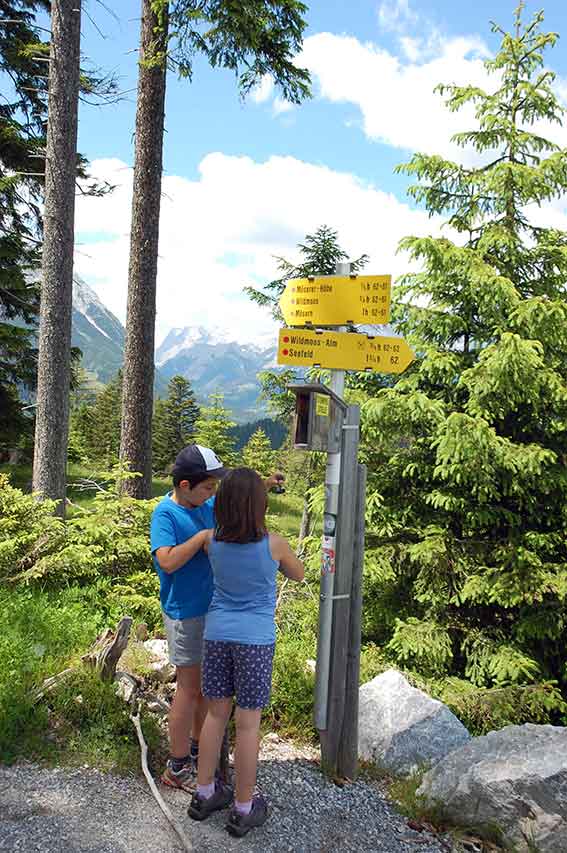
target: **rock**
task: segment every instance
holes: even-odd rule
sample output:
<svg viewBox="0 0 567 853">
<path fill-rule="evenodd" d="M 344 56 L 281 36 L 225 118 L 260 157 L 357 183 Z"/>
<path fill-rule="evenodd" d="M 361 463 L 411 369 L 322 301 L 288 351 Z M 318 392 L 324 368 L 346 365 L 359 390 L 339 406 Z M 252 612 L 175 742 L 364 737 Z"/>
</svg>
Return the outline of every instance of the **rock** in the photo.
<svg viewBox="0 0 567 853">
<path fill-rule="evenodd" d="M 280 738 L 277 733 L 271 732 L 265 735 L 262 740 L 263 743 L 279 743 L 280 739 Z"/>
<path fill-rule="evenodd" d="M 148 666 L 152 676 L 160 682 L 165 683 L 172 681 L 175 677 L 175 667 L 169 663 L 168 648 L 167 640 L 163 639 L 152 639 L 144 642 L 143 646 L 146 651 L 150 652 L 154 659 Z"/>
<path fill-rule="evenodd" d="M 169 662 L 167 639 L 152 639 L 143 642 L 143 647 L 158 659 Z"/>
<path fill-rule="evenodd" d="M 541 853 L 565 853 L 567 849 L 567 728 L 546 725 L 526 724 L 521 726 L 511 726 L 475 739 L 446 757 L 426 774 L 418 791 L 429 804 L 437 804 L 447 818 L 458 824 L 470 826 L 478 831 L 496 826 L 502 834 L 502 840 L 520 853 L 537 850 Z"/>
<path fill-rule="evenodd" d="M 469 732 L 444 704 L 416 688 L 412 687 L 402 674 L 392 668 L 361 687 L 359 693 L 359 757 L 399 775 L 408 775 L 424 765 L 434 764 L 448 753 L 466 743 L 470 738 Z"/>
<path fill-rule="evenodd" d="M 176 675 L 176 671 L 175 667 L 167 661 L 160 660 L 160 661 L 151 662 L 149 665 L 150 672 L 150 676 L 162 683 L 170 682 L 174 680 Z"/>
<path fill-rule="evenodd" d="M 116 674 L 115 689 L 118 696 L 128 703 L 130 702 L 137 688 L 137 682 L 135 678 L 126 673 L 121 672 Z"/>
</svg>

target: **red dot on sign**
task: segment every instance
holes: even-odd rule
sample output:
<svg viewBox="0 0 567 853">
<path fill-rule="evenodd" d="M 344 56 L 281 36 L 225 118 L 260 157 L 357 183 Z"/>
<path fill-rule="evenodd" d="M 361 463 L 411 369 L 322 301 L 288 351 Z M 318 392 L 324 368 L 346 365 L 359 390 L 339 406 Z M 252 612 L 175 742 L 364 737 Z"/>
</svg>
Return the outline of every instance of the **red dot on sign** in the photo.
<svg viewBox="0 0 567 853">
<path fill-rule="evenodd" d="M 287 336 L 286 335 L 283 339 L 284 343 L 289 343 L 289 337 Z"/>
<path fill-rule="evenodd" d="M 289 352 L 288 349 L 284 349 L 283 351 L 283 355 L 286 356 L 290 353 Z"/>
</svg>

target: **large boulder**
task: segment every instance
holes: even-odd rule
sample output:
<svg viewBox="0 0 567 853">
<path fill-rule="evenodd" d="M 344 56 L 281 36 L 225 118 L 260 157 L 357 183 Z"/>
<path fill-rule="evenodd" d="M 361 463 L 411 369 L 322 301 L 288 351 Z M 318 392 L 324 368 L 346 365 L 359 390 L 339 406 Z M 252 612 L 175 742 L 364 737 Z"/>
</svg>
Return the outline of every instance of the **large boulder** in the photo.
<svg viewBox="0 0 567 853">
<path fill-rule="evenodd" d="M 361 686 L 359 693 L 359 757 L 399 775 L 409 775 L 420 767 L 434 764 L 448 753 L 466 743 L 470 738 L 469 732 L 444 704 L 411 685 L 400 672 L 391 669 Z"/>
<path fill-rule="evenodd" d="M 501 832 L 504 843 L 521 853 L 537 850 L 541 853 L 567 853 L 567 728 L 527 724 L 522 726 L 511 726 L 478 738 L 450 754 L 427 773 L 418 791 L 430 805 L 436 804 L 447 818 L 457 824 L 470 826 L 478 831 L 495 828 Z"/>
</svg>

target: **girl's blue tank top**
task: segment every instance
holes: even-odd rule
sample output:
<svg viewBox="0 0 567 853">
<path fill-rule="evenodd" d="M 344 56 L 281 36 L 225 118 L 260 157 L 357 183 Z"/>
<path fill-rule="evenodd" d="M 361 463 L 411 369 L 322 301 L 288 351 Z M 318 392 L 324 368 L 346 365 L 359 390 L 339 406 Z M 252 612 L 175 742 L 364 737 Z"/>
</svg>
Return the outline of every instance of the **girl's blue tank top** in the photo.
<svg viewBox="0 0 567 853">
<path fill-rule="evenodd" d="M 204 638 L 210 641 L 221 641 L 248 644 L 268 645 L 275 642 L 276 577 L 279 564 L 271 555 L 268 536 L 257 542 L 242 544 L 212 540 L 207 551 L 213 572 L 214 590 L 211 605 L 206 616 Z"/>
</svg>

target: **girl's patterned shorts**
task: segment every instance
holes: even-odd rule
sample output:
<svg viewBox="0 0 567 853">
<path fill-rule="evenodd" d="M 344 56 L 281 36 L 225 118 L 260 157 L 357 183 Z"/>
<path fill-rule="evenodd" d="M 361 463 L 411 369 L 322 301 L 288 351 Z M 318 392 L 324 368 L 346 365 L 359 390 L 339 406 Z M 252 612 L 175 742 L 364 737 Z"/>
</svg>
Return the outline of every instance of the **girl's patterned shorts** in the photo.
<svg viewBox="0 0 567 853">
<path fill-rule="evenodd" d="M 205 640 L 202 668 L 202 692 L 205 697 L 213 699 L 236 697 L 237 706 L 244 709 L 258 709 L 266 707 L 269 703 L 271 688 L 273 661 L 275 645 L 259 645 Z"/>
</svg>

